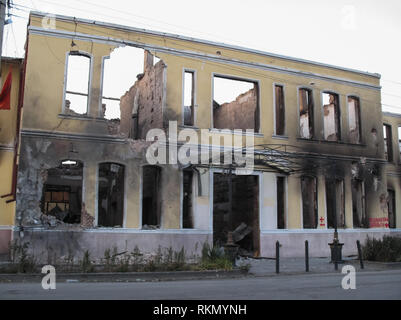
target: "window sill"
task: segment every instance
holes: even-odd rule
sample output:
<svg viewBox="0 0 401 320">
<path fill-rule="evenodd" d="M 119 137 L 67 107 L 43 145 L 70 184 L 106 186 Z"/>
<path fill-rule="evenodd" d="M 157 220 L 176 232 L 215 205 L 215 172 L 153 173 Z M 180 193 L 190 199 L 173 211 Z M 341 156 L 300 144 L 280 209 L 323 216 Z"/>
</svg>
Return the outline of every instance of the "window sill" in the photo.
<svg viewBox="0 0 401 320">
<path fill-rule="evenodd" d="M 276 139 L 287 140 L 289 139 L 289 137 L 285 135 L 277 135 L 273 134 L 272 137 L 272 138 Z"/>
<path fill-rule="evenodd" d="M 198 131 L 200 130 L 200 128 L 196 126 L 186 125 L 179 125 L 178 128 L 183 129 L 192 129 Z"/>
<path fill-rule="evenodd" d="M 246 130 L 241 130 L 241 132 L 230 129 L 223 129 L 213 128 L 209 128 L 209 132 L 216 133 L 221 133 L 232 134 L 242 136 L 249 136 L 260 137 L 264 137 L 264 135 L 263 133 L 255 132 L 251 133 L 244 131 Z M 224 132 L 220 132 L 223 130 L 224 130 Z"/>
<path fill-rule="evenodd" d="M 345 145 L 357 147 L 365 147 L 368 145 L 364 144 L 358 144 L 342 141 L 332 141 L 316 139 L 309 139 L 305 138 L 297 137 L 297 140 L 301 141 L 305 141 L 321 143 L 333 144 L 340 145 Z"/>
<path fill-rule="evenodd" d="M 57 115 L 59 116 L 57 117 L 65 119 L 84 120 L 93 120 L 93 117 L 86 115 L 76 115 L 64 114 L 62 113 Z"/>
</svg>

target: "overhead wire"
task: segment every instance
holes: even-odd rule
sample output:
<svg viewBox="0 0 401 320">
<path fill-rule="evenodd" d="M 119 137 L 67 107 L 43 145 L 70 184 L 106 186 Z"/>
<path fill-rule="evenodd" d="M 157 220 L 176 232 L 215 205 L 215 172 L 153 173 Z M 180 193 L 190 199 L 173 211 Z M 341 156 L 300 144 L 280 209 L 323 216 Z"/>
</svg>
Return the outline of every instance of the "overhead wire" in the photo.
<svg viewBox="0 0 401 320">
<path fill-rule="evenodd" d="M 231 70 L 238 72 L 245 73 L 248 75 L 266 78 L 279 82 L 280 81 L 284 81 L 291 84 L 299 86 L 300 84 L 296 82 L 290 80 L 277 77 L 270 76 L 265 73 L 255 72 L 257 71 L 251 71 L 248 69 L 243 69 L 249 67 L 233 66 L 225 67 Z M 85 29 L 91 32 L 95 31 L 105 35 L 109 37 L 114 35 L 111 33 L 100 30 L 97 27 L 96 30 L 92 26 L 80 25 L 80 29 Z M 190 49 L 194 50 L 198 50 L 198 48 L 189 45 L 182 42 L 178 43 L 171 39 L 168 39 L 171 43 L 181 47 Z M 203 63 L 215 65 L 221 65 L 221 62 L 215 62 L 202 60 Z M 381 105 L 396 109 L 401 109 L 401 106 L 397 106 L 386 104 L 381 103 Z M 369 100 L 365 98 L 359 98 L 363 101 L 371 103 L 377 104 L 375 101 Z M 149 34 L 146 36 L 160 38 L 160 35 L 153 35 Z M 326 89 L 315 85 L 312 87 L 322 90 Z M 53 51 L 47 42 L 49 49 L 56 58 L 56 56 Z M 78 9 L 73 7 L 57 4 L 57 5 L 68 7 L 72 9 Z M 143 42 L 135 41 L 139 44 L 145 45 L 147 44 Z M 199 60 L 199 58 L 186 57 L 193 60 Z M 50 1 L 46 0 L 41 0 L 41 1 L 50 3 L 55 4 Z M 63 64 L 66 62 L 57 59 L 59 63 Z M 397 96 L 387 93 L 382 94 L 388 95 Z M 117 18 L 114 16 L 108 16 L 110 17 Z M 119 12 L 121 10 L 113 10 Z M 31 0 L 32 4 L 34 5 L 33 1 Z M 37 10 L 36 7 L 33 9 Z M 106 7 L 105 5 L 101 7 Z M 387 79 L 383 81 L 388 81 Z M 84 1 L 88 3 L 90 2 Z M 128 45 L 130 44 L 126 43 Z"/>
</svg>

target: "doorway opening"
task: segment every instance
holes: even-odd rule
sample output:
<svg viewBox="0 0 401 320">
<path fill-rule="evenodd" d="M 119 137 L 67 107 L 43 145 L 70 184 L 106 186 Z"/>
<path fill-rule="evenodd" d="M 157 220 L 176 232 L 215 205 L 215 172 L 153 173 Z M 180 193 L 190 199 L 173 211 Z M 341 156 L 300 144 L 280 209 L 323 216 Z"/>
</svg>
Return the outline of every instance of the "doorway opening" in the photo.
<svg viewBox="0 0 401 320">
<path fill-rule="evenodd" d="M 240 246 L 239 255 L 251 256 L 256 257 L 260 255 L 260 239 L 259 216 L 259 185 L 258 176 L 252 175 L 236 175 L 232 174 L 232 188 L 230 188 L 230 174 L 214 173 L 213 180 L 213 241 L 215 246 L 222 247 L 227 243 L 228 232 L 232 232 L 234 243 Z M 230 214 L 230 189 L 232 190 L 231 205 L 232 210 Z"/>
</svg>

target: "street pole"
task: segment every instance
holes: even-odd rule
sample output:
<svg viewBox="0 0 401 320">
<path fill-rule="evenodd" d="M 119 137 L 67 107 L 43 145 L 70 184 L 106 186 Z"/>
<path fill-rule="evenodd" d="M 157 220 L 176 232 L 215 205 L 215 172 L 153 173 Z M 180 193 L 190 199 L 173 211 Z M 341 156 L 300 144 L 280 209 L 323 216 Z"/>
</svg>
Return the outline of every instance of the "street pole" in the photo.
<svg viewBox="0 0 401 320">
<path fill-rule="evenodd" d="M 229 213 L 228 217 L 229 221 L 229 232 L 231 232 L 233 231 L 232 210 L 232 198 L 233 200 L 232 193 L 232 166 L 230 163 L 229 172 L 229 184 L 228 182 L 229 188 Z"/>
<path fill-rule="evenodd" d="M 1 80 L 1 70 L 2 72 L 1 64 L 2 58 L 1 60 L 2 54 L 3 37 L 5 20 L 5 15 L 7 4 L 7 0 L 0 0 L 0 82 Z"/>
</svg>

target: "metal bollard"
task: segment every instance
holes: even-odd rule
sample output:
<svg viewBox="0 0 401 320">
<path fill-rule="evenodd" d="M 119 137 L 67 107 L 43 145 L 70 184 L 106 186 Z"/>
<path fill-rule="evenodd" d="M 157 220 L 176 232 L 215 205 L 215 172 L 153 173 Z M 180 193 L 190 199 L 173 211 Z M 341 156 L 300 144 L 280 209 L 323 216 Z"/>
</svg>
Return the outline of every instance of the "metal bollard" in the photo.
<svg viewBox="0 0 401 320">
<path fill-rule="evenodd" d="M 357 243 L 358 255 L 360 262 L 361 269 L 364 269 L 364 266 L 362 258 L 362 252 L 360 242 L 358 239 L 356 242 Z"/>
<path fill-rule="evenodd" d="M 279 247 L 280 247 L 279 241 L 276 241 L 276 272 L 278 275 L 279 271 L 279 249 L 280 251 Z"/>
<path fill-rule="evenodd" d="M 305 243 L 305 266 L 306 272 L 309 272 L 309 253 L 308 244 L 308 240 L 306 240 Z"/>
</svg>

